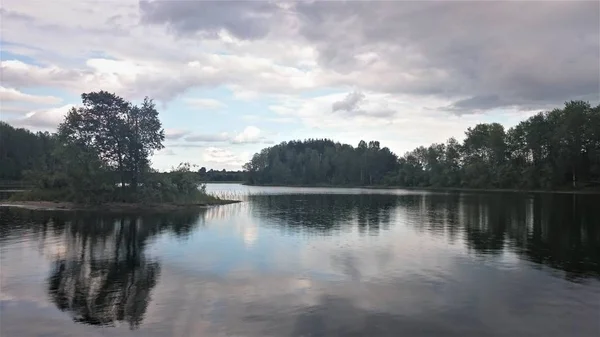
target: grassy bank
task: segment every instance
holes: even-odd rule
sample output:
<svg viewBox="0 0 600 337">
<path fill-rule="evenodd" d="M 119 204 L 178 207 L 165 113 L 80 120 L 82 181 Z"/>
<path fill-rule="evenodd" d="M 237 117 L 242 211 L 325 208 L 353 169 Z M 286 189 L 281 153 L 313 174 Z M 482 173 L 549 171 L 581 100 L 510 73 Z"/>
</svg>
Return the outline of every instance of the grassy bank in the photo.
<svg viewBox="0 0 600 337">
<path fill-rule="evenodd" d="M 114 211 L 165 211 L 197 207 L 203 207 L 229 204 L 239 202 L 238 200 L 227 200 L 214 195 L 207 194 L 204 189 L 189 189 L 185 191 L 172 191 L 168 192 L 164 188 L 151 191 L 155 193 L 142 193 L 134 194 L 128 193 L 128 189 L 118 190 L 113 190 L 109 193 L 90 193 L 90 198 L 82 198 L 80 193 L 75 194 L 67 189 L 33 189 L 12 194 L 8 200 L 0 202 L 0 206 L 9 207 L 19 207 L 31 209 L 58 210 L 91 210 Z"/>
<path fill-rule="evenodd" d="M 13 207 L 24 208 L 34 210 L 58 210 L 73 211 L 77 210 L 92 211 L 117 212 L 131 211 L 150 212 L 158 212 L 171 211 L 201 207 L 205 207 L 229 204 L 240 202 L 235 200 L 223 200 L 216 198 L 209 201 L 194 203 L 135 203 L 113 202 L 101 204 L 84 204 L 71 202 L 49 201 L 17 201 L 11 200 L 0 202 L 0 207 Z"/>
</svg>

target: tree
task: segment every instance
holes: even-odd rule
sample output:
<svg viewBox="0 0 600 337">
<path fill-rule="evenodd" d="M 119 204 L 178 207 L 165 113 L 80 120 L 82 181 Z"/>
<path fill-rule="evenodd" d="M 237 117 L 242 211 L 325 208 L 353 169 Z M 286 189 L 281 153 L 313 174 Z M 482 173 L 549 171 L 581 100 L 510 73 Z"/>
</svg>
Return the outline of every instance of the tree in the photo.
<svg viewBox="0 0 600 337">
<path fill-rule="evenodd" d="M 128 136 L 128 141 L 129 155 L 126 159 L 126 168 L 131 174 L 131 186 L 134 191 L 137 187 L 142 175 L 149 167 L 149 158 L 155 150 L 159 150 L 163 148 L 162 143 L 165 137 L 154 102 L 146 96 L 140 108 L 132 105 L 129 111 L 127 123 L 126 136 Z"/>
<path fill-rule="evenodd" d="M 101 166 L 117 174 L 121 188 L 130 185 L 131 193 L 135 192 L 144 172 L 149 169 L 149 158 L 155 150 L 163 148 L 164 134 L 154 103 L 149 98 L 145 98 L 141 106 L 135 106 L 112 93 L 101 91 L 82 94 L 83 106 L 78 108 L 72 108 L 68 113 L 63 123 L 58 126 L 58 137 L 63 145 L 85 151 L 87 155 L 96 157 L 101 162 Z"/>
</svg>

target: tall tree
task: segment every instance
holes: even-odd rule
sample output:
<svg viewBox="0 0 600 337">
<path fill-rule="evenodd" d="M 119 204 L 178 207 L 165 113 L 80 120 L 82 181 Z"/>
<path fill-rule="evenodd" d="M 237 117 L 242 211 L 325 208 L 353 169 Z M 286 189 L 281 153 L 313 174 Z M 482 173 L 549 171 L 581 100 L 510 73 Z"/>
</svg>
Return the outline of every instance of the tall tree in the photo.
<svg viewBox="0 0 600 337">
<path fill-rule="evenodd" d="M 59 139 L 66 145 L 84 150 L 89 154 L 97 156 L 104 167 L 117 174 L 121 186 L 129 185 L 134 193 L 140 181 L 141 173 L 149 168 L 149 158 L 154 151 L 163 148 L 164 133 L 154 104 L 151 99 L 145 98 L 141 106 L 135 106 L 115 94 L 102 91 L 82 94 L 83 106 L 78 108 L 72 108 L 68 113 L 63 123 L 59 124 L 58 133 Z"/>
</svg>

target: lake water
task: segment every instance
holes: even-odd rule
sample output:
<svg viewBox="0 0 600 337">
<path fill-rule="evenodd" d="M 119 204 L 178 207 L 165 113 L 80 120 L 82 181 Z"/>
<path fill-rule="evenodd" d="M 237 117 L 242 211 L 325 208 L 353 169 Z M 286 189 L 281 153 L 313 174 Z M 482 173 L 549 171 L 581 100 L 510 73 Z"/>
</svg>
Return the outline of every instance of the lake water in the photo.
<svg viewBox="0 0 600 337">
<path fill-rule="evenodd" d="M 109 214 L 35 211 L 0 208 L 0 336 L 479 336 L 600 336 L 600 195 L 489 193 L 441 193 L 395 190 L 264 188 L 225 184 L 208 185 L 208 191 L 245 199 L 243 203 L 163 215 Z"/>
</svg>

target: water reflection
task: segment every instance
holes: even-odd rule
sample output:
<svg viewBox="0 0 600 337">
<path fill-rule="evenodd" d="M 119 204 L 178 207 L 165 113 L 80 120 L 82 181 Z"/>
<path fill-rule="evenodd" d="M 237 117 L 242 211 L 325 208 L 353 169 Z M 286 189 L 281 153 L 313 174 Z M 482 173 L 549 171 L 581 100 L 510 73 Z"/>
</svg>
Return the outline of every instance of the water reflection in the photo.
<svg viewBox="0 0 600 337">
<path fill-rule="evenodd" d="M 165 231 L 179 237 L 187 237 L 196 226 L 204 223 L 203 216 L 206 210 L 199 210 L 142 216 L 130 214 L 111 215 L 92 213 L 43 212 L 2 208 L 1 215 L 3 222 L 1 237 L 6 240 L 14 230 L 29 231 L 29 235 L 45 243 L 49 235 L 54 238 L 51 250 L 46 243 L 45 252 L 52 259 L 50 274 L 47 279 L 47 290 L 49 297 L 59 310 L 69 313 L 76 322 L 99 326 L 114 325 L 119 322 L 126 322 L 131 329 L 138 328 L 143 320 L 150 298 L 150 293 L 155 286 L 160 273 L 160 264 L 154 259 L 147 257 L 146 248 L 148 240 Z"/>
<path fill-rule="evenodd" d="M 502 336 L 544 331 L 550 334 L 557 325 L 556 335 L 574 335 L 570 326 L 581 326 L 582 335 L 600 331 L 590 319 L 598 309 L 593 296 L 600 294 L 597 281 L 600 277 L 600 197 L 592 195 L 423 193 L 415 194 L 312 194 L 250 195 L 247 202 L 202 210 L 154 215 L 43 212 L 0 208 L 0 242 L 2 246 L 3 295 L 36 271 L 29 268 L 21 278 L 4 278 L 20 272 L 20 254 L 12 247 L 30 241 L 49 262 L 42 273 L 44 294 L 54 310 L 67 313 L 80 326 L 125 326 L 142 335 L 216 335 L 281 336 L 382 335 L 483 335 L 499 331 Z M 16 326 L 7 319 L 1 322 L 24 335 L 32 335 L 27 327 Z M 3 313 L 17 317 L 23 314 L 3 308 Z M 501 260 L 511 264 L 509 269 L 502 269 Z M 546 327 L 539 324 L 551 317 Z"/>
<path fill-rule="evenodd" d="M 266 224 L 288 231 L 306 231 L 324 234 L 343 231 L 349 227 L 356 225 L 360 233 L 366 233 L 378 236 L 380 229 L 389 229 L 392 211 L 400 204 L 402 198 L 388 195 L 364 194 L 347 195 L 331 194 L 310 195 L 306 194 L 289 194 L 283 195 L 250 196 L 249 201 L 253 216 L 265 220 Z"/>
<path fill-rule="evenodd" d="M 400 211 L 404 222 L 418 230 L 442 237 L 450 243 L 455 243 L 461 236 L 467 248 L 474 253 L 484 256 L 500 255 L 507 251 L 515 252 L 527 260 L 565 271 L 567 278 L 575 280 L 582 277 L 591 276 L 600 277 L 600 229 L 597 225 L 600 221 L 600 197 L 595 195 L 490 193 L 482 194 L 448 193 L 401 195 L 339 195 L 331 194 L 315 195 L 299 194 L 268 196 L 253 196 L 249 197 L 252 216 L 260 219 L 263 225 L 276 227 L 290 233 L 306 231 L 329 235 L 342 233 L 356 227 L 361 234 L 380 235 L 380 229 L 388 230 L 393 222 L 399 222 L 394 216 Z"/>
<path fill-rule="evenodd" d="M 542 194 L 525 195 L 515 194 L 497 194 L 452 194 L 406 197 L 407 201 L 404 205 L 413 216 L 410 222 L 415 227 L 450 240 L 459 234 L 463 235 L 466 246 L 475 253 L 485 256 L 498 255 L 508 251 L 515 252 L 527 260 L 552 267 L 566 272 L 566 277 L 574 280 L 582 277 L 591 276 L 600 277 L 600 229 L 598 225 L 600 221 L 600 197 L 592 195 Z"/>
</svg>

